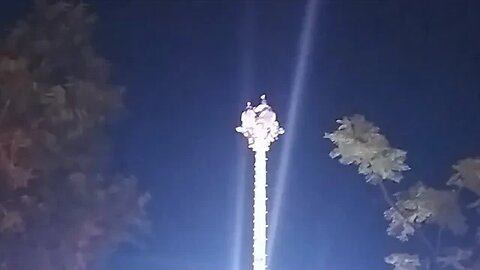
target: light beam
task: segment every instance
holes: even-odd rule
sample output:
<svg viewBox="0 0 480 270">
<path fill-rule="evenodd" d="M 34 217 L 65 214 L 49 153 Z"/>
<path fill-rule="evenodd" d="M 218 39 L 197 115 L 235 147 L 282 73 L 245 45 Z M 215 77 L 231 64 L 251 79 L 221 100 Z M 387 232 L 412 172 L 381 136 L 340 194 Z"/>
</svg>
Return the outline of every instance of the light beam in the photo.
<svg viewBox="0 0 480 270">
<path fill-rule="evenodd" d="M 253 54 L 254 40 L 255 10 L 255 1 L 247 1 L 244 3 L 245 15 L 242 20 L 241 27 L 240 36 L 241 52 L 240 67 L 241 101 L 251 94 L 249 93 L 252 91 L 254 82 L 254 52 Z M 231 270 L 242 270 L 243 265 L 241 260 L 242 256 L 242 251 L 244 231 L 244 214 L 245 204 L 246 184 L 245 186 L 247 163 L 247 158 L 246 154 L 243 150 L 240 154 L 241 156 L 238 165 L 236 182 L 237 181 L 236 189 L 237 193 L 235 199 L 234 228 L 233 241 L 231 257 Z"/>
<path fill-rule="evenodd" d="M 282 206 L 286 183 L 289 163 L 296 128 L 295 128 L 297 116 L 305 81 L 308 65 L 308 57 L 311 51 L 313 40 L 313 36 L 319 0 L 308 0 L 305 8 L 306 12 L 299 41 L 297 61 L 293 80 L 291 88 L 290 103 L 287 116 L 286 128 L 289 132 L 285 135 L 285 143 L 281 152 L 277 185 L 274 191 L 272 206 L 271 220 L 268 234 L 269 240 L 268 250 L 269 256 L 269 261 L 272 260 L 276 237 Z"/>
</svg>

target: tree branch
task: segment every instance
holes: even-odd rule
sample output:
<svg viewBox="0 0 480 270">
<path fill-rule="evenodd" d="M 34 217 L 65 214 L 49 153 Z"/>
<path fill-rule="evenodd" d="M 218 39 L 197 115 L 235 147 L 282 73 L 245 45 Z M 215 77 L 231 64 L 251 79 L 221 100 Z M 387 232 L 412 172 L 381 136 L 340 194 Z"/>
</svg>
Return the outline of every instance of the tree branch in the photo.
<svg viewBox="0 0 480 270">
<path fill-rule="evenodd" d="M 7 112 L 11 102 L 11 101 L 10 97 L 6 102 L 0 114 L 0 125 L 2 124 Z"/>
<path fill-rule="evenodd" d="M 436 255 L 438 255 L 440 249 L 442 244 L 441 242 L 442 240 L 443 227 L 439 227 L 437 235 L 436 244 Z"/>
<path fill-rule="evenodd" d="M 436 258 L 438 257 L 439 253 L 442 243 L 441 244 L 443 231 L 444 228 L 441 225 L 438 229 L 436 241 L 435 247 L 434 260 L 432 263 L 433 267 L 431 268 L 436 269 L 437 267 L 437 263 Z"/>
</svg>

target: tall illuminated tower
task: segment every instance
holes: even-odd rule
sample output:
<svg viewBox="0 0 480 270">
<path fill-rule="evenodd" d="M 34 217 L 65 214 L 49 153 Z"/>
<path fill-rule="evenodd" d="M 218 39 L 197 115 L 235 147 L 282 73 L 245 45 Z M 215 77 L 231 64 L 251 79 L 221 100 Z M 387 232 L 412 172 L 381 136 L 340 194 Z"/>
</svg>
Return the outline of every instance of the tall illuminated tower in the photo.
<svg viewBox="0 0 480 270">
<path fill-rule="evenodd" d="M 275 114 L 272 109 L 267 103 L 265 95 L 261 95 L 261 104 L 253 107 L 249 101 L 245 110 L 241 116 L 241 126 L 236 128 L 236 131 L 243 134 L 248 140 L 248 147 L 252 149 L 255 154 L 254 173 L 254 189 L 253 240 L 253 270 L 265 270 L 267 267 L 266 263 L 267 221 L 267 207 L 266 203 L 267 199 L 267 191 L 266 166 L 267 156 L 266 154 L 269 150 L 270 144 L 277 140 L 278 136 L 284 133 L 284 129 L 280 127 Z"/>
</svg>

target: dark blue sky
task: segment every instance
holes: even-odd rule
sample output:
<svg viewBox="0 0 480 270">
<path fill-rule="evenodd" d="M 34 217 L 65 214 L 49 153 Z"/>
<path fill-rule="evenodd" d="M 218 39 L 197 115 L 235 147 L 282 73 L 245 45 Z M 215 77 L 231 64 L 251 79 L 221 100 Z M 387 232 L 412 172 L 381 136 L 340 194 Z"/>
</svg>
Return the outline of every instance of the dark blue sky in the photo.
<svg viewBox="0 0 480 270">
<path fill-rule="evenodd" d="M 286 119 L 299 37 L 304 13 L 304 1 L 234 1 L 90 0 L 93 9 L 100 17 L 96 34 L 98 48 L 112 63 L 116 82 L 127 86 L 127 116 L 110 132 L 116 144 L 116 162 L 140 178 L 142 187 L 152 192 L 153 199 L 149 210 L 154 229 L 147 251 L 122 250 L 111 263 L 119 270 L 231 270 L 237 203 L 244 203 L 243 220 L 242 269 L 250 268 L 251 192 L 252 154 L 247 150 L 245 140 L 234 131 L 246 100 L 256 101 L 261 92 L 266 92 L 281 121 Z M 298 119 L 282 212 L 271 270 L 378 270 L 387 268 L 382 258 L 393 251 L 403 251 L 397 241 L 386 236 L 382 212 L 386 207 L 376 187 L 365 184 L 354 168 L 345 167 L 327 157 L 332 145 L 322 138 L 324 132 L 334 130 L 336 118 L 359 112 L 381 127 L 393 145 L 409 151 L 408 162 L 412 168 L 404 181 L 409 184 L 419 180 L 438 186 L 449 178 L 451 164 L 463 157 L 480 155 L 480 6 L 476 1 L 332 0 L 321 1 L 314 35 L 315 41 Z M 275 189 L 278 164 L 284 142 L 280 139 L 270 152 L 270 188 Z M 28 10 L 27 1 L 12 1 L 8 14 L 2 12 L 2 22 L 11 23 Z M 241 161 L 246 155 L 248 167 L 242 168 Z M 248 174 L 244 180 L 240 175 L 244 168 Z"/>
</svg>

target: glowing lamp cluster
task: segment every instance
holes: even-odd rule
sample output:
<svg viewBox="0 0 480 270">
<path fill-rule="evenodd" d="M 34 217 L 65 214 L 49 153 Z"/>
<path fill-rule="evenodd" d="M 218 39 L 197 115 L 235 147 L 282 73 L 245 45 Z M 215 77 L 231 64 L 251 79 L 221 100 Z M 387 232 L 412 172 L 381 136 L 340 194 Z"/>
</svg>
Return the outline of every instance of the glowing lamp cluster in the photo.
<svg viewBox="0 0 480 270">
<path fill-rule="evenodd" d="M 277 140 L 279 135 L 284 134 L 284 129 L 280 127 L 275 114 L 272 109 L 267 103 L 265 95 L 262 95 L 260 104 L 252 108 L 250 101 L 241 116 L 241 126 L 236 128 L 236 131 L 243 134 L 248 140 L 248 147 L 252 149 L 255 153 L 254 176 L 254 186 L 253 243 L 253 270 L 265 270 L 267 267 L 266 261 L 267 223 L 267 193 L 266 164 L 267 158 L 266 153 L 270 148 L 270 144 Z"/>
</svg>

